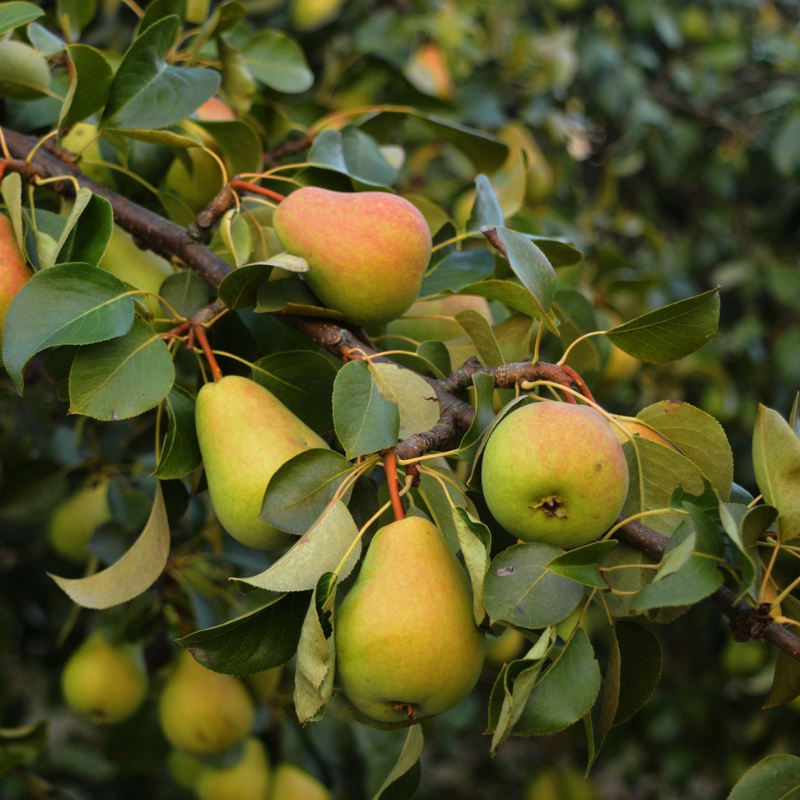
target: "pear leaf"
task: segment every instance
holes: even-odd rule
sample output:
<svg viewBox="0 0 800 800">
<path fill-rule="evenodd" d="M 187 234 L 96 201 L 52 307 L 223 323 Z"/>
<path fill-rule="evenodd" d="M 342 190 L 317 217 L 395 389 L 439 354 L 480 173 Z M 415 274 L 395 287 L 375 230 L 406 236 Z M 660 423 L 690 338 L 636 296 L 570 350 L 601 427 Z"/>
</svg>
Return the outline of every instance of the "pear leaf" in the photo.
<svg viewBox="0 0 800 800">
<path fill-rule="evenodd" d="M 313 85 L 314 76 L 308 66 L 302 50 L 294 40 L 276 30 L 262 29 L 246 42 L 242 50 L 245 64 L 255 78 L 276 91 L 293 94 L 304 92 Z"/>
<path fill-rule="evenodd" d="M 477 351 L 478 357 L 484 366 L 493 367 L 501 366 L 504 362 L 502 353 L 489 323 L 482 314 L 475 310 L 470 309 L 459 312 L 454 316 L 467 335 Z"/>
<path fill-rule="evenodd" d="M 390 797 L 397 800 L 410 800 L 416 793 L 420 780 L 419 759 L 422 753 L 423 745 L 422 725 L 416 724 L 409 727 L 405 742 L 397 762 L 373 798 L 373 800 Z"/>
<path fill-rule="evenodd" d="M 765 709 L 781 705 L 792 700 L 800 695 L 800 663 L 794 658 L 779 650 L 777 657 L 772 685 L 768 696 L 763 706 Z M 790 594 L 781 601 L 781 613 L 785 616 L 796 621 L 800 621 L 800 601 Z"/>
<path fill-rule="evenodd" d="M 798 796 L 800 792 L 800 757 L 786 754 L 770 755 L 745 772 L 734 786 L 727 800 L 783 800 Z"/>
<path fill-rule="evenodd" d="M 719 500 L 718 504 L 720 522 L 727 536 L 735 544 L 736 550 L 728 555 L 728 560 L 731 566 L 740 570 L 741 580 L 737 594 L 737 600 L 755 588 L 755 582 L 758 573 L 752 556 L 742 534 L 742 523 L 749 510 L 746 506 L 731 504 L 726 504 Z"/>
<path fill-rule="evenodd" d="M 373 381 L 381 394 L 385 399 L 397 404 L 400 418 L 399 439 L 404 440 L 417 433 L 427 431 L 434 427 L 439 420 L 440 410 L 435 390 L 431 385 L 418 375 L 393 364 L 381 363 L 370 363 L 369 367 Z"/>
<path fill-rule="evenodd" d="M 105 105 L 113 79 L 113 74 L 111 68 L 102 52 L 88 45 L 75 44 L 65 47 L 73 68 L 73 75 L 68 93 L 63 105 L 58 125 L 59 130 L 64 130 L 85 119 L 101 109 Z"/>
<path fill-rule="evenodd" d="M 163 480 L 182 478 L 199 467 L 202 460 L 197 439 L 195 420 L 195 397 L 182 387 L 176 384 L 171 389 L 165 400 L 168 417 L 168 431 L 162 447 L 157 468 L 153 475 Z"/>
<path fill-rule="evenodd" d="M 453 520 L 464 560 L 469 574 L 472 587 L 473 603 L 473 611 L 476 623 L 479 627 L 483 623 L 486 613 L 483 602 L 483 581 L 490 564 L 491 534 L 487 526 L 471 515 L 466 509 L 456 506 L 452 512 Z"/>
<path fill-rule="evenodd" d="M 480 296 L 503 303 L 513 310 L 526 315 L 534 319 L 544 319 L 546 327 L 552 333 L 560 337 L 560 331 L 556 324 L 556 316 L 551 312 L 543 317 L 540 306 L 537 301 L 526 288 L 516 283 L 506 280 L 490 279 L 466 285 L 459 290 L 459 294 Z"/>
<path fill-rule="evenodd" d="M 48 721 L 44 720 L 39 722 L 14 728 L 0 728 L 0 779 L 15 768 L 28 766 L 35 762 L 44 751 L 48 741 Z M 23 3 L 12 3 L 12 5 L 28 5 Z"/>
<path fill-rule="evenodd" d="M 21 252 L 25 253 L 25 245 L 22 218 L 22 187 L 21 176 L 17 173 L 10 173 L 3 178 L 0 187 L 7 214 L 11 220 L 17 245 Z"/>
<path fill-rule="evenodd" d="M 493 187 L 488 177 L 480 173 L 475 180 L 476 191 L 470 218 L 467 224 L 467 230 L 478 230 L 485 226 L 504 226 L 505 222 L 504 216 Z"/>
<path fill-rule="evenodd" d="M 111 237 L 113 230 L 113 212 L 109 201 L 83 187 L 77 192 L 72 209 L 57 243 L 55 263 L 81 262 L 96 266 L 100 263 Z M 52 265 L 47 263 L 42 266 Z"/>
<path fill-rule="evenodd" d="M 481 438 L 495 418 L 495 414 L 493 402 L 495 385 L 493 377 L 485 373 L 477 373 L 472 376 L 472 382 L 475 389 L 475 414 L 469 428 L 460 443 L 458 457 L 471 464 L 476 456 Z"/>
<path fill-rule="evenodd" d="M 605 590 L 607 586 L 601 577 L 598 567 L 600 562 L 619 542 L 612 540 L 607 540 L 588 544 L 584 546 L 573 549 L 554 559 L 549 563 L 548 568 L 554 573 L 590 587 Z"/>
<path fill-rule="evenodd" d="M 457 293 L 465 287 L 489 277 L 494 270 L 494 257 L 490 251 L 485 249 L 474 249 L 451 253 L 441 261 L 425 276 L 420 292 L 421 298 L 436 295 L 446 291 Z"/>
<path fill-rule="evenodd" d="M 28 2 L 19 2 L 15 1 L 3 3 L 0 7 L 0 35 L 29 23 L 45 14 L 44 10 Z"/>
<path fill-rule="evenodd" d="M 156 492 L 149 518 L 141 534 L 127 552 L 116 562 L 102 571 L 81 579 L 68 579 L 48 573 L 64 592 L 77 604 L 85 608 L 105 609 L 125 603 L 149 589 L 162 573 L 166 564 L 170 548 L 170 530 L 160 482 Z"/>
<path fill-rule="evenodd" d="M 181 317 L 189 317 L 208 304 L 209 300 L 209 293 L 207 284 L 195 273 L 188 270 L 184 270 L 168 276 L 163 282 L 159 290 L 159 294 Z M 171 315 L 169 309 L 165 307 L 165 311 Z"/>
</svg>

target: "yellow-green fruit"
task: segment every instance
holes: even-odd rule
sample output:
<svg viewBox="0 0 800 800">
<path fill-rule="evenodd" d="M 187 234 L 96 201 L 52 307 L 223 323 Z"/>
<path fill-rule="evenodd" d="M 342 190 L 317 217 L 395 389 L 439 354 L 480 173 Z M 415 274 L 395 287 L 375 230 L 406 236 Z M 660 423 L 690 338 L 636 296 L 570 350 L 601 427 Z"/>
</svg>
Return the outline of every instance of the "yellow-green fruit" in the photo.
<svg viewBox="0 0 800 800">
<path fill-rule="evenodd" d="M 678 449 L 665 437 L 653 429 L 644 424 L 631 419 L 618 419 L 616 424 L 611 426 L 618 440 L 622 444 L 630 440 L 629 434 L 635 436 L 662 444 L 674 450 Z"/>
<path fill-rule="evenodd" d="M 198 781 L 200 773 L 203 769 L 202 763 L 195 757 L 178 750 L 171 750 L 167 758 L 167 767 L 171 776 L 176 783 L 184 788 L 191 789 L 195 787 Z"/>
<path fill-rule="evenodd" d="M 737 642 L 731 639 L 727 643 L 722 654 L 722 665 L 726 674 L 733 677 L 749 677 L 755 675 L 765 667 L 771 656 L 770 650 L 765 644 L 754 639 L 749 639 L 744 642 Z"/>
<path fill-rule="evenodd" d="M 612 344 L 610 344 L 608 358 L 602 371 L 602 378 L 611 383 L 622 383 L 631 379 L 638 371 L 641 366 L 641 361 Z"/>
<path fill-rule="evenodd" d="M 75 651 L 67 662 L 61 676 L 62 693 L 68 705 L 76 712 L 96 723 L 114 724 L 124 720 L 136 711 L 143 701 L 147 692 L 148 682 L 140 650 L 134 645 L 127 643 L 112 646 L 100 631 L 92 635 Z"/>
<path fill-rule="evenodd" d="M 302 31 L 313 31 L 323 26 L 337 17 L 343 4 L 344 0 L 290 0 L 290 17 L 293 27 Z"/>
<path fill-rule="evenodd" d="M 487 636 L 486 657 L 486 661 L 494 666 L 499 667 L 513 660 L 519 656 L 526 641 L 525 637 L 517 630 L 513 628 L 507 628 L 499 637 Z"/>
<path fill-rule="evenodd" d="M 245 676 L 245 680 L 251 691 L 256 698 L 262 702 L 266 702 L 272 699 L 275 695 L 280 684 L 284 669 L 283 665 L 275 668 Z"/>
<path fill-rule="evenodd" d="M 487 300 L 483 297 L 463 295 L 453 295 L 447 297 L 414 303 L 403 318 L 394 320 L 387 325 L 386 331 L 389 335 L 394 334 L 410 338 L 421 343 L 425 341 L 445 341 L 463 336 L 464 331 L 455 319 L 429 319 L 412 317 L 453 317 L 462 310 L 475 310 L 491 323 L 491 316 Z M 385 343 L 393 348 L 411 348 L 410 343 L 391 339 Z"/>
<path fill-rule="evenodd" d="M 542 542 L 565 548 L 578 547 L 600 536 L 613 524 L 622 509 L 628 490 L 628 469 L 622 447 L 604 417 L 590 407 L 563 402 L 545 401 L 521 407 L 505 417 L 491 434 L 484 452 L 481 478 L 485 501 L 498 523 L 513 535 L 527 542 Z"/>
<path fill-rule="evenodd" d="M 311 187 L 302 187 L 280 203 L 273 216 L 274 229 L 282 245 L 293 254 L 305 258 L 312 270 L 303 276 L 324 305 L 343 313 L 348 320 L 357 325 L 381 324 L 397 318 L 410 308 L 418 294 L 431 253 L 431 235 L 423 215 L 407 200 L 396 195 L 380 192 L 342 193 Z"/>
<path fill-rule="evenodd" d="M 250 731 L 254 716 L 254 706 L 247 691 L 239 678 L 214 672 L 198 664 L 187 650 L 178 655 L 176 668 L 165 685 L 159 704 L 159 713 L 162 730 L 169 741 L 176 749 L 195 755 L 202 755 L 218 753 L 228 749 L 243 739 Z"/>
<path fill-rule="evenodd" d="M 199 800 L 268 800 L 271 780 L 270 767 L 264 746 L 260 740 L 250 736 L 245 742 L 241 758 L 231 767 L 220 769 L 205 768 L 201 773 L 195 787 L 195 792 Z"/>
<path fill-rule="evenodd" d="M 220 523 L 235 538 L 248 546 L 260 549 L 274 548 L 292 541 L 291 537 L 259 519 L 264 493 L 271 477 L 283 463 L 303 451 L 314 448 L 327 448 L 327 444 L 291 412 L 268 390 L 251 380 L 237 376 L 226 376 L 218 382 L 205 384 L 198 394 L 195 413 L 197 434 L 212 503 Z"/>
<path fill-rule="evenodd" d="M 2 336 L 5 317 L 11 303 L 24 284 L 29 280 L 32 274 L 18 245 L 10 219 L 4 215 L 0 213 L 0 352 L 2 347 Z"/>
<path fill-rule="evenodd" d="M 450 550 L 438 528 L 421 517 L 408 517 L 381 528 L 371 543 L 357 579 L 337 611 L 335 620 L 337 676 L 348 698 L 363 713 L 376 720 L 389 722 L 435 715 L 454 707 L 468 695 L 478 679 L 484 660 L 484 634 L 476 627 L 473 615 L 471 592 L 464 569 Z"/>
<path fill-rule="evenodd" d="M 108 502 L 108 483 L 104 479 L 96 483 L 87 485 L 56 507 L 51 516 L 48 527 L 48 538 L 54 550 L 62 557 L 75 563 L 84 563 L 90 554 L 88 545 L 92 535 L 99 526 L 109 521 L 112 517 Z"/>
<path fill-rule="evenodd" d="M 171 165 L 165 177 L 164 187 L 172 191 L 185 201 L 194 212 L 199 213 L 214 197 L 222 187 L 222 173 L 219 164 L 215 158 L 206 151 L 198 149 L 189 149 L 187 152 L 192 163 L 191 172 L 180 158 L 176 158 Z"/>
<path fill-rule="evenodd" d="M 270 800 L 331 800 L 331 795 L 327 788 L 315 778 L 301 768 L 289 763 L 280 763 L 273 772 L 272 789 Z"/>
<path fill-rule="evenodd" d="M 542 771 L 527 787 L 526 800 L 599 800 L 599 794 L 592 782 L 585 778 L 581 772 L 571 769 L 560 771 L 550 768 Z"/>
<path fill-rule="evenodd" d="M 686 39 L 692 42 L 705 42 L 713 38 L 714 33 L 714 29 L 712 21 L 707 12 L 702 8 L 693 5 L 684 8 L 680 15 L 680 27 Z"/>
<path fill-rule="evenodd" d="M 192 23 L 199 24 L 205 22 L 209 14 L 210 0 L 187 0 L 186 7 L 186 21 Z"/>
<path fill-rule="evenodd" d="M 87 160 L 94 161 L 105 161 L 100 146 L 100 133 L 96 125 L 82 122 L 74 125 L 61 141 L 61 146 L 80 157 L 78 165 L 83 173 L 89 178 L 107 186 L 114 187 L 115 183 L 112 170 L 103 164 L 87 163 Z"/>
</svg>

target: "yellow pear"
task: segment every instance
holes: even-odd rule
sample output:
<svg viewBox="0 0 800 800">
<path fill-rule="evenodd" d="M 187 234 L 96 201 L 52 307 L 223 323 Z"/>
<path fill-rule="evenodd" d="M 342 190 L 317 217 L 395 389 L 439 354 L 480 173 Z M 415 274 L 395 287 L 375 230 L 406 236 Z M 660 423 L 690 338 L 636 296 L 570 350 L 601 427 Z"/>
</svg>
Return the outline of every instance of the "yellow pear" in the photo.
<svg viewBox="0 0 800 800">
<path fill-rule="evenodd" d="M 271 779 L 269 762 L 263 743 L 255 737 L 248 737 L 244 744 L 241 758 L 232 766 L 221 769 L 207 768 L 202 771 L 194 788 L 199 800 L 269 800 L 270 779 Z"/>
<path fill-rule="evenodd" d="M 447 545 L 442 533 L 430 522 L 420 517 L 408 517 L 380 529 L 371 543 L 357 579 L 335 614 L 336 672 L 345 694 L 360 711 L 376 720 L 389 722 L 435 715 L 454 707 L 468 695 L 478 679 L 484 660 L 484 634 L 476 627 L 473 615 L 471 592 L 465 571 Z"/>
<path fill-rule="evenodd" d="M 2 347 L 2 339 L 3 325 L 6 313 L 15 296 L 32 275 L 25 258 L 17 243 L 12 223 L 6 215 L 0 213 L 0 351 Z"/>
<path fill-rule="evenodd" d="M 268 390 L 251 380 L 238 376 L 225 376 L 218 382 L 205 384 L 198 394 L 196 406 L 196 428 L 212 503 L 220 523 L 235 538 L 246 545 L 260 549 L 275 548 L 294 539 L 259 519 L 264 492 L 271 477 L 281 465 L 299 453 L 312 448 L 327 448 L 326 443 L 292 413 Z"/>
<path fill-rule="evenodd" d="M 279 686 L 283 674 L 284 666 L 280 666 L 253 674 L 245 676 L 245 680 L 253 695 L 261 702 L 266 702 L 273 699 Z"/>
<path fill-rule="evenodd" d="M 96 723 L 114 724 L 126 719 L 138 709 L 147 694 L 148 682 L 140 649 L 129 643 L 111 645 L 100 631 L 90 636 L 72 655 L 67 662 L 61 676 L 62 693 L 68 705 L 76 712 Z"/>
<path fill-rule="evenodd" d="M 520 656 L 523 646 L 527 640 L 519 631 L 513 628 L 506 628 L 499 637 L 489 637 L 487 640 L 486 653 L 486 662 L 498 668 Z"/>
<path fill-rule="evenodd" d="M 176 158 L 168 169 L 164 182 L 164 187 L 172 191 L 185 201 L 194 213 L 198 213 L 209 203 L 220 190 L 223 184 L 222 173 L 218 162 L 210 153 L 198 148 L 190 148 L 187 152 L 192 165 L 190 171 L 180 158 Z"/>
<path fill-rule="evenodd" d="M 90 554 L 88 545 L 92 535 L 98 527 L 111 519 L 111 513 L 108 503 L 108 482 L 103 479 L 96 483 L 86 485 L 71 497 L 61 503 L 54 509 L 48 525 L 48 537 L 52 547 L 62 557 L 75 563 L 85 563 Z"/>
<path fill-rule="evenodd" d="M 301 768 L 287 762 L 283 762 L 277 766 L 273 774 L 271 800 L 331 800 L 331 795 L 327 788 L 315 778 Z"/>
<path fill-rule="evenodd" d="M 217 753 L 228 749 L 240 741 L 249 733 L 254 718 L 254 706 L 247 691 L 239 678 L 214 672 L 197 663 L 187 650 L 179 654 L 176 667 L 166 684 L 160 697 L 159 713 L 162 730 L 170 743 L 179 750 L 195 755 L 203 755 Z"/>
</svg>

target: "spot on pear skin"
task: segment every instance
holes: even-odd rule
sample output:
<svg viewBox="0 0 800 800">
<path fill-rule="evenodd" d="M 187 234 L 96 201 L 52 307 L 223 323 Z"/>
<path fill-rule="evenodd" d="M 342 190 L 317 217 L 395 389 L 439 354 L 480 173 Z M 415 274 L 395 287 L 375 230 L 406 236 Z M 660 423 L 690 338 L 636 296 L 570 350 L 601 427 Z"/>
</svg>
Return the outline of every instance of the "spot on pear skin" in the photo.
<svg viewBox="0 0 800 800">
<path fill-rule="evenodd" d="M 563 503 L 557 495 L 551 495 L 544 498 L 538 503 L 529 506 L 532 510 L 541 509 L 544 514 L 548 517 L 553 517 L 561 519 L 566 519 L 568 515 Z"/>
</svg>

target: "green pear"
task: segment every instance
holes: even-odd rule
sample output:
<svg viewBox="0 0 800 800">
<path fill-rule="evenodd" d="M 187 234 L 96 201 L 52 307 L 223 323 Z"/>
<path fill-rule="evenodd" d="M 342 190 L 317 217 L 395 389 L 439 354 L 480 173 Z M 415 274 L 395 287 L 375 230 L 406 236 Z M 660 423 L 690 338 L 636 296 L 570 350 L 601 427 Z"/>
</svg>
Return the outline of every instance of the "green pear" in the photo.
<svg viewBox="0 0 800 800">
<path fill-rule="evenodd" d="M 99 526 L 111 520 L 112 517 L 108 502 L 108 482 L 103 479 L 95 483 L 86 485 L 71 497 L 56 506 L 50 518 L 48 529 L 48 536 L 51 546 L 61 557 L 74 563 L 85 563 L 90 554 L 88 545 L 92 535 Z"/>
<path fill-rule="evenodd" d="M 91 123 L 80 122 L 75 124 L 61 140 L 61 146 L 70 152 L 80 157 L 78 165 L 85 176 L 110 188 L 116 188 L 114 171 L 104 164 L 96 163 L 88 163 L 88 161 L 107 161 L 102 152 L 100 142 L 100 132 L 97 126 Z"/>
<path fill-rule="evenodd" d="M 347 697 L 361 712 L 378 721 L 390 722 L 439 714 L 457 705 L 468 695 L 478 679 L 484 660 L 484 635 L 474 623 L 471 592 L 465 572 L 437 528 L 424 518 L 411 516 L 381 528 L 372 540 L 358 577 L 335 614 L 336 667 L 339 681 Z"/>
<path fill-rule="evenodd" d="M 268 702 L 274 698 L 280 684 L 284 669 L 283 665 L 245 676 L 245 680 L 253 695 L 261 702 Z"/>
<path fill-rule="evenodd" d="M 528 785 L 526 789 L 526 800 L 599 800 L 599 795 L 595 786 L 581 771 L 573 769 L 559 770 L 549 767 L 541 771 Z"/>
<path fill-rule="evenodd" d="M 287 762 L 278 765 L 273 773 L 272 790 L 269 800 L 331 800 L 331 795 L 327 788 L 309 773 L 297 766 Z"/>
<path fill-rule="evenodd" d="M 522 633 L 513 628 L 506 628 L 499 637 L 487 637 L 486 656 L 486 662 L 498 668 L 520 656 L 521 652 L 526 640 Z"/>
<path fill-rule="evenodd" d="M 573 548 L 588 543 L 602 534 L 613 524 L 622 509 L 628 490 L 628 472 L 626 460 L 620 444 L 605 418 L 598 412 L 587 406 L 551 401 L 541 401 L 513 411 L 500 422 L 491 434 L 484 452 L 481 479 L 484 497 L 489 509 L 499 524 L 519 539 L 546 543 L 565 548 Z"/>
<path fill-rule="evenodd" d="M 178 785 L 188 789 L 193 789 L 197 784 L 201 773 L 204 768 L 202 762 L 193 756 L 178 750 L 172 749 L 167 757 L 167 768 L 172 778 Z"/>
<path fill-rule="evenodd" d="M 280 466 L 298 453 L 314 448 L 327 448 L 326 443 L 292 413 L 268 390 L 251 380 L 237 376 L 226 376 L 218 382 L 205 384 L 198 394 L 196 406 L 196 427 L 212 504 L 221 524 L 234 538 L 251 547 L 265 549 L 281 546 L 295 539 L 259 519 L 264 493 L 270 479 Z"/>
<path fill-rule="evenodd" d="M 222 173 L 218 162 L 210 153 L 198 148 L 190 148 L 187 152 L 192 165 L 190 171 L 180 158 L 176 158 L 169 167 L 164 182 L 164 187 L 170 190 L 183 199 L 193 212 L 198 213 L 212 200 L 222 187 Z"/>
<path fill-rule="evenodd" d="M 290 0 L 289 12 L 291 22 L 294 28 L 301 31 L 311 31 L 316 30 L 336 18 L 339 14 L 344 0 Z"/>
<path fill-rule="evenodd" d="M 394 339 L 392 335 L 408 337 L 418 342 L 431 341 L 438 341 L 442 342 L 464 336 L 465 332 L 455 319 L 413 318 L 417 317 L 454 317 L 458 313 L 465 310 L 475 310 L 491 323 L 492 319 L 487 300 L 483 297 L 463 295 L 453 295 L 445 297 L 415 302 L 401 318 L 389 322 L 386 328 L 387 338 L 384 342 L 386 349 L 407 348 L 411 347 L 410 343 Z"/>
<path fill-rule="evenodd" d="M 361 326 L 386 323 L 407 311 L 417 297 L 431 253 L 431 234 L 423 215 L 407 200 L 399 196 L 381 192 L 341 193 L 313 187 L 303 187 L 281 202 L 273 216 L 274 229 L 283 247 L 306 260 L 311 268 L 304 276 L 312 290 L 326 306 L 342 312 L 351 323 Z"/>
<path fill-rule="evenodd" d="M 18 246 L 12 223 L 7 216 L 0 214 L 0 353 L 2 349 L 2 337 L 4 320 L 9 307 L 18 292 L 29 279 L 32 273 L 26 262 L 25 257 Z"/>
<path fill-rule="evenodd" d="M 271 780 L 270 767 L 263 743 L 255 737 L 248 737 L 244 743 L 242 755 L 234 765 L 221 769 L 207 768 L 202 771 L 194 788 L 199 800 L 268 800 Z"/>
<path fill-rule="evenodd" d="M 99 630 L 87 638 L 68 660 L 61 676 L 62 693 L 68 705 L 76 712 L 96 723 L 115 724 L 127 718 L 139 708 L 147 693 L 148 682 L 140 647 L 127 643 L 112 645 Z"/>
<path fill-rule="evenodd" d="M 167 739 L 175 748 L 193 755 L 206 755 L 221 752 L 230 748 L 242 740 L 250 731 L 254 716 L 254 707 L 246 688 L 238 678 L 214 672 L 197 663 L 187 650 L 178 655 L 177 663 L 164 688 L 159 701 L 159 715 L 162 729 Z"/>
</svg>

